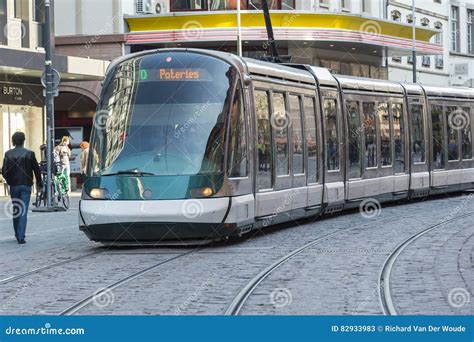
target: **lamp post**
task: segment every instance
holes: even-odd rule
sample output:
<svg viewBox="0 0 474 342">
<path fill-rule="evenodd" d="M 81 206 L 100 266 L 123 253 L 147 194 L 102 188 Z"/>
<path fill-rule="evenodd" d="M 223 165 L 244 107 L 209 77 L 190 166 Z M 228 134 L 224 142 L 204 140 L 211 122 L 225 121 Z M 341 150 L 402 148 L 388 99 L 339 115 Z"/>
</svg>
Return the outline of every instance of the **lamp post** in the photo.
<svg viewBox="0 0 474 342">
<path fill-rule="evenodd" d="M 241 0 L 237 0 L 237 38 L 238 50 L 238 54 L 241 58 L 242 56 L 242 38 L 241 19 Z"/>
<path fill-rule="evenodd" d="M 54 98 L 59 82 L 59 74 L 53 69 L 52 60 L 52 49 L 53 51 L 51 24 L 51 4 L 52 0 L 45 0 L 44 3 L 45 12 L 44 19 L 44 38 L 45 60 L 45 68 L 42 80 L 45 89 L 44 92 L 46 108 L 46 158 L 47 168 L 46 191 L 46 203 L 45 207 L 39 207 L 32 210 L 35 211 L 48 212 L 55 211 L 63 211 L 65 208 L 58 207 L 54 196 L 52 180 L 53 175 L 52 171 L 54 139 Z M 54 72 L 57 76 L 52 76 Z"/>
<path fill-rule="evenodd" d="M 415 5 L 415 0 L 412 0 L 412 27 L 413 47 L 412 55 L 413 61 L 413 83 L 417 83 L 417 63 L 416 42 L 416 32 Z"/>
</svg>

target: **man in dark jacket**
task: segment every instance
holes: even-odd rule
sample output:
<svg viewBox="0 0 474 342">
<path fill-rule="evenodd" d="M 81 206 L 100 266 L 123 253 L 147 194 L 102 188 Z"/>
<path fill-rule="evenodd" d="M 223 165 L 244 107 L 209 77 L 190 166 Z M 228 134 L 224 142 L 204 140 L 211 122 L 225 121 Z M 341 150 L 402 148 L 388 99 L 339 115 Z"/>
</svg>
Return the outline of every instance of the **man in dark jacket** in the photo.
<svg viewBox="0 0 474 342">
<path fill-rule="evenodd" d="M 26 135 L 22 132 L 15 132 L 12 137 L 12 142 L 15 147 L 5 153 L 2 170 L 2 174 L 7 183 L 10 187 L 10 192 L 12 203 L 12 208 L 13 224 L 16 238 L 19 244 L 24 244 L 27 220 L 28 207 L 30 200 L 33 182 L 33 172 L 35 177 L 38 189 L 42 187 L 42 180 L 39 166 L 36 158 L 34 152 L 23 147 Z"/>
</svg>

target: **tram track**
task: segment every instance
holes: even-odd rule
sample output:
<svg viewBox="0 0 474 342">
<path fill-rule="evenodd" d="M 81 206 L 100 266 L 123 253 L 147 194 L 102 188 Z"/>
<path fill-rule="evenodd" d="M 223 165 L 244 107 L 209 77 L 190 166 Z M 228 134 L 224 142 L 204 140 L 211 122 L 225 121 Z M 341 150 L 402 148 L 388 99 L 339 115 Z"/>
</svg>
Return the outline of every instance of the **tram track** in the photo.
<svg viewBox="0 0 474 342">
<path fill-rule="evenodd" d="M 279 259 L 264 269 L 253 278 L 243 287 L 241 289 L 228 306 L 223 315 L 231 316 L 235 316 L 240 314 L 246 302 L 258 286 L 273 272 L 292 258 L 314 246 L 319 244 L 340 233 L 346 232 L 366 226 L 365 225 L 358 225 L 348 229 L 343 228 L 329 234 L 327 234 L 309 242 Z M 408 215 L 405 213 L 403 214 L 390 217 L 389 220 L 395 220 L 400 217 Z M 423 210 L 419 210 L 414 213 L 422 211 Z"/>
<path fill-rule="evenodd" d="M 318 238 L 296 249 L 276 261 L 264 269 L 253 278 L 244 286 L 241 289 L 225 310 L 224 315 L 232 316 L 239 315 L 248 299 L 259 285 L 271 274 L 277 269 L 291 259 L 312 247 L 319 244 L 340 233 L 346 232 L 363 227 L 365 225 L 358 225 L 349 229 L 340 229 L 334 232 Z M 464 215 L 448 220 L 442 222 L 431 226 L 423 231 L 414 235 L 418 235 L 421 233 L 426 233 L 440 226 L 455 220 L 474 214 L 474 213 Z M 407 213 L 404 214 L 393 216 L 388 219 L 395 220 L 400 217 L 405 217 Z M 414 214 L 424 210 L 415 210 Z"/>
<path fill-rule="evenodd" d="M 107 252 L 108 251 L 102 250 L 82 255 L 53 263 L 39 267 L 15 276 L 11 276 L 0 280 L 0 285 L 4 285 L 14 281 L 19 280 L 31 275 L 44 271 L 49 270 L 56 267 L 61 266 L 89 257 Z"/>
<path fill-rule="evenodd" d="M 105 295 L 109 292 L 138 278 L 150 272 L 155 270 L 161 266 L 165 265 L 171 262 L 189 255 L 197 252 L 200 249 L 194 249 L 192 250 L 161 261 L 139 271 L 133 273 L 115 282 L 92 294 L 77 302 L 71 306 L 59 313 L 60 316 L 68 316 L 73 315 L 85 307 L 92 303 L 95 299 Z"/>
<path fill-rule="evenodd" d="M 424 235 L 434 230 L 447 224 L 470 216 L 474 216 L 474 212 L 472 212 L 443 221 L 433 225 L 411 236 L 396 247 L 383 264 L 379 277 L 378 284 L 380 302 L 384 315 L 398 315 L 398 313 L 392 296 L 390 280 L 391 278 L 393 268 L 398 258 L 408 246 Z"/>
</svg>

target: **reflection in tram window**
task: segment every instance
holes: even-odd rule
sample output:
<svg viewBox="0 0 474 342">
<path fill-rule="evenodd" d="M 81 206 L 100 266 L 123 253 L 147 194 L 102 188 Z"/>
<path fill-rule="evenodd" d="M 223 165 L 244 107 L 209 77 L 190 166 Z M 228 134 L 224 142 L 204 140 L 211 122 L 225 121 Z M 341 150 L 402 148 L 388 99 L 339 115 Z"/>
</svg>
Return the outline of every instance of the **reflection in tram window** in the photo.
<svg viewBox="0 0 474 342">
<path fill-rule="evenodd" d="M 466 123 L 461 127 L 462 150 L 462 159 L 466 160 L 468 159 L 472 159 L 472 134 L 471 127 L 470 112 L 470 108 L 466 107 L 465 107 L 461 109 L 464 116 L 465 114 L 465 120 L 462 122 Z"/>
<path fill-rule="evenodd" d="M 288 136 L 290 120 L 285 108 L 285 97 L 283 93 L 273 93 L 273 114 L 271 119 L 274 130 L 274 134 L 276 153 L 276 175 L 278 176 L 289 175 L 289 141 Z"/>
<path fill-rule="evenodd" d="M 229 132 L 230 134 L 229 138 L 228 161 L 228 171 L 229 177 L 243 177 L 247 176 L 248 169 L 247 154 L 247 131 L 245 121 L 245 116 L 243 107 L 242 90 L 240 86 L 238 86 L 231 106 L 231 111 Z"/>
<path fill-rule="evenodd" d="M 269 97 L 266 91 L 258 90 L 254 92 L 255 100 L 255 109 L 257 121 L 257 137 L 258 159 L 258 188 L 259 190 L 272 188 L 272 167 L 271 134 L 271 129 L 269 113 Z"/>
<path fill-rule="evenodd" d="M 304 150 L 302 122 L 301 108 L 300 104 L 300 100 L 299 96 L 294 95 L 290 95 L 289 97 L 291 116 L 292 138 L 293 162 L 293 174 L 304 174 Z"/>
<path fill-rule="evenodd" d="M 394 173 L 405 173 L 405 126 L 403 114 L 403 104 L 393 103 L 392 106 L 393 130 L 394 138 Z"/>
<path fill-rule="evenodd" d="M 391 129 L 390 118 L 388 108 L 388 103 L 378 103 L 378 112 L 380 128 L 381 157 L 381 166 L 388 166 L 392 165 L 392 159 L 391 136 Z"/>
<path fill-rule="evenodd" d="M 337 103 L 335 99 L 324 99 L 324 115 L 326 123 L 326 142 L 327 164 L 328 171 L 339 170 L 339 145 L 338 147 L 339 139 L 337 113 Z"/>
<path fill-rule="evenodd" d="M 361 178 L 361 129 L 359 111 L 359 103 L 355 101 L 348 101 L 346 104 L 348 120 L 349 130 L 349 138 L 348 136 L 349 143 L 348 150 L 349 156 L 349 160 L 348 171 L 350 179 L 357 178 Z"/>
<path fill-rule="evenodd" d="M 305 97 L 304 100 L 305 124 L 306 136 L 306 141 L 308 152 L 308 184 L 316 183 L 318 175 L 318 157 L 317 140 L 317 136 L 315 110 L 315 99 L 312 97 Z"/>
<path fill-rule="evenodd" d="M 445 162 L 444 159 L 444 136 L 443 113 L 443 107 L 438 105 L 431 105 L 431 113 L 433 136 L 432 156 L 433 166 L 434 169 L 444 169 Z"/>
<path fill-rule="evenodd" d="M 376 119 L 377 113 L 375 107 L 375 103 L 364 102 L 363 105 L 364 122 L 365 134 L 365 164 L 367 168 L 373 168 L 378 166 L 377 153 L 377 138 Z"/>
<path fill-rule="evenodd" d="M 459 160 L 459 130 L 454 121 L 455 119 L 451 116 L 459 114 L 454 112 L 461 110 L 456 107 L 447 107 L 446 118 L 447 118 L 447 122 L 448 156 L 448 161 L 455 161 Z"/>
<path fill-rule="evenodd" d="M 419 104 L 411 104 L 412 126 L 412 144 L 413 162 L 418 163 L 425 163 L 425 147 L 423 111 L 423 106 Z"/>
</svg>

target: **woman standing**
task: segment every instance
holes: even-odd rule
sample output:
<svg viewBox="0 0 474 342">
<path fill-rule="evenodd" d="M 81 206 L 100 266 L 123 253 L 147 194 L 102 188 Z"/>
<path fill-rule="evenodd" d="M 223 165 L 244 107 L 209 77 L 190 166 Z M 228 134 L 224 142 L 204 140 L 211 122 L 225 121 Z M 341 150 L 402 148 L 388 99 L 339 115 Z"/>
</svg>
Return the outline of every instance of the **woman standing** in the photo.
<svg viewBox="0 0 474 342">
<path fill-rule="evenodd" d="M 67 179 L 68 189 L 69 193 L 71 191 L 70 172 L 70 162 L 69 160 L 71 155 L 71 151 L 69 147 L 70 140 L 70 136 L 63 136 L 61 140 L 61 143 L 57 146 L 56 146 L 55 150 L 59 156 L 61 165 L 62 167 L 62 172 L 66 175 Z"/>
</svg>

